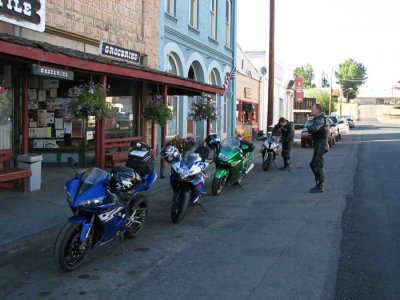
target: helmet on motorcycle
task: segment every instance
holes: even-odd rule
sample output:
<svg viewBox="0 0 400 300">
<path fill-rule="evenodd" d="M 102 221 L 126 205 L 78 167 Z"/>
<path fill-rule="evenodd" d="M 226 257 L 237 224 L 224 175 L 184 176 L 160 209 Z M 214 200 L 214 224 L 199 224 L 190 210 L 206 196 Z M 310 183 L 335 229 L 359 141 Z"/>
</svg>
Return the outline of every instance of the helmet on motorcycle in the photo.
<svg viewBox="0 0 400 300">
<path fill-rule="evenodd" d="M 180 160 L 180 155 L 179 150 L 175 147 L 171 145 L 170 145 L 165 148 L 165 149 L 161 151 L 161 157 L 167 162 L 171 164 L 176 162 Z"/>
<path fill-rule="evenodd" d="M 221 141 L 219 136 L 216 134 L 210 134 L 206 139 L 206 143 L 211 150 L 212 148 L 212 150 L 217 148 L 218 144 L 220 144 Z"/>
<path fill-rule="evenodd" d="M 110 172 L 108 184 L 110 189 L 115 192 L 126 192 L 135 188 L 143 184 L 143 181 L 139 174 L 131 168 L 123 166 L 118 168 L 114 169 Z"/>
</svg>

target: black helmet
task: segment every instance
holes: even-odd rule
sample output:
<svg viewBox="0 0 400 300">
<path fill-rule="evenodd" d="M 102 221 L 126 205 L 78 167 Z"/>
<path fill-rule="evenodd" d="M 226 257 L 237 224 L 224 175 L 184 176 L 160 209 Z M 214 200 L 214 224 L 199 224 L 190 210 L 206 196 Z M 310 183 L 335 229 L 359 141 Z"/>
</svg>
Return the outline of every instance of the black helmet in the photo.
<svg viewBox="0 0 400 300">
<path fill-rule="evenodd" d="M 140 176 L 136 171 L 128 167 L 122 166 L 124 167 L 119 167 L 114 169 L 110 172 L 109 179 L 109 186 L 112 191 L 117 192 L 125 192 L 134 189 L 139 186 L 143 184 L 142 178 Z"/>
<path fill-rule="evenodd" d="M 216 149 L 218 145 L 221 141 L 219 136 L 216 134 L 210 134 L 206 139 L 206 143 L 210 149 Z"/>
</svg>

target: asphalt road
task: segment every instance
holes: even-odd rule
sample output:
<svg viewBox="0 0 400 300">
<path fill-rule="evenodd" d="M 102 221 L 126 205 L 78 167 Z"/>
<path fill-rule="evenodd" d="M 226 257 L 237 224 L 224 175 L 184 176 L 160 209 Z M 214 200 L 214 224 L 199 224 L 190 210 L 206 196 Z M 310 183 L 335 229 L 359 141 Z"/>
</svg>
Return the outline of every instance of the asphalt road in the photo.
<svg viewBox="0 0 400 300">
<path fill-rule="evenodd" d="M 336 299 L 400 299 L 400 198 L 399 194 L 400 180 L 400 127 L 388 126 L 376 123 L 372 125 L 365 125 L 355 131 L 359 134 L 360 144 L 358 154 L 358 164 L 354 181 L 354 193 L 347 198 L 347 205 L 343 218 L 343 236 L 336 291 Z"/>
<path fill-rule="evenodd" d="M 225 187 L 220 197 L 206 195 L 201 199 L 206 212 L 197 207 L 191 209 L 180 225 L 170 224 L 169 213 L 171 194 L 169 190 L 150 197 L 150 211 L 146 226 L 139 237 L 124 243 L 124 254 L 120 249 L 118 240 L 92 252 L 80 269 L 70 273 L 63 273 L 53 265 L 52 250 L 55 234 L 50 232 L 41 241 L 16 252 L 10 251 L 0 256 L 0 299 L 259 299 L 332 299 L 336 297 L 342 299 L 378 299 L 384 295 L 395 295 L 397 277 L 389 277 L 390 273 L 397 275 L 398 258 L 393 254 L 398 247 L 396 212 L 396 175 L 400 165 L 390 158 L 399 153 L 398 142 L 388 141 L 400 138 L 395 128 L 378 125 L 374 127 L 359 126 L 326 154 L 326 193 L 309 195 L 308 190 L 314 183 L 308 164 L 313 150 L 294 146 L 291 173 L 273 169 L 267 172 L 261 170 L 260 158 L 255 159 L 256 167 L 242 183 L 243 189 L 236 186 Z M 370 298 L 373 289 L 379 292 L 375 298 Z M 384 293 L 385 285 L 390 292 Z M 397 144 L 397 149 L 388 146 Z"/>
</svg>

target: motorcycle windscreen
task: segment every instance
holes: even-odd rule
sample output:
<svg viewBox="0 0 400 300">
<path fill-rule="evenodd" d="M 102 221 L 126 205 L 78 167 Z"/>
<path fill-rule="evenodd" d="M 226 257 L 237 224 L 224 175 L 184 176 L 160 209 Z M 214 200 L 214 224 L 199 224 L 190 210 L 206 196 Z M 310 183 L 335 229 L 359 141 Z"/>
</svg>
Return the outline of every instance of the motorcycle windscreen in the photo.
<svg viewBox="0 0 400 300">
<path fill-rule="evenodd" d="M 78 197 L 91 188 L 97 184 L 101 182 L 103 182 L 107 179 L 109 174 L 105 171 L 101 169 L 95 167 L 93 168 L 89 168 L 89 169 L 85 171 L 84 175 L 82 177 L 82 181 L 77 194 Z"/>
<path fill-rule="evenodd" d="M 222 142 L 220 147 L 221 151 L 224 151 L 229 152 L 234 151 L 240 147 L 240 142 L 239 140 L 231 139 L 227 138 Z"/>
<path fill-rule="evenodd" d="M 183 155 L 182 159 L 184 164 L 186 165 L 190 165 L 199 160 L 200 158 L 201 160 L 199 153 L 189 152 L 184 155 Z"/>
</svg>

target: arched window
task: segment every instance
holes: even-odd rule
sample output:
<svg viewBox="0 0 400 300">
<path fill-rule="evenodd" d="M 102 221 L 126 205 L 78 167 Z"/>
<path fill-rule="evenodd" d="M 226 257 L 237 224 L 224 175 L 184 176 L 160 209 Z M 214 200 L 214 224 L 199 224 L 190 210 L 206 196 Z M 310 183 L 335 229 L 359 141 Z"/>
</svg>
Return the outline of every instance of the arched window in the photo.
<svg viewBox="0 0 400 300">
<path fill-rule="evenodd" d="M 167 53 L 167 61 L 166 72 L 167 72 L 174 75 L 179 75 L 178 64 L 173 54 L 169 53 L 168 55 Z"/>
</svg>

